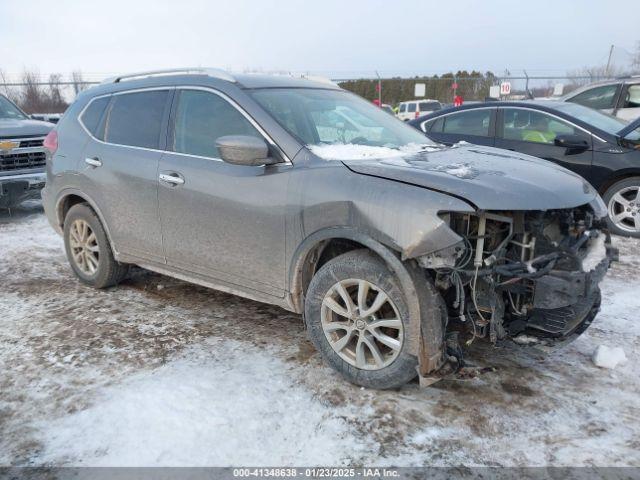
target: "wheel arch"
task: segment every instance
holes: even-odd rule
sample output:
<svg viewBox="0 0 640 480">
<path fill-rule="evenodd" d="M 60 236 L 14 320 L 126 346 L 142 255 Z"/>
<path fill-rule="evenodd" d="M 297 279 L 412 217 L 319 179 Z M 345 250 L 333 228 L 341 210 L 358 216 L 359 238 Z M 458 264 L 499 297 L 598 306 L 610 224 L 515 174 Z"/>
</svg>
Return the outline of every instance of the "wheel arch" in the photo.
<svg viewBox="0 0 640 480">
<path fill-rule="evenodd" d="M 624 170 L 618 171 L 612 176 L 608 178 L 602 184 L 598 189 L 599 195 L 604 196 L 608 189 L 616 183 L 623 180 L 634 177 L 640 177 L 640 170 L 631 169 Z"/>
<path fill-rule="evenodd" d="M 104 229 L 108 240 L 112 250 L 117 257 L 118 251 L 113 243 L 108 224 L 107 224 L 101 211 L 94 200 L 88 195 L 86 193 L 76 189 L 66 189 L 59 194 L 55 207 L 55 218 L 57 227 L 62 231 L 65 217 L 70 208 L 75 205 L 81 203 L 86 203 L 95 212 L 99 219 L 101 224 Z"/>
<path fill-rule="evenodd" d="M 328 246 L 342 242 L 348 249 L 342 250 L 338 249 L 335 256 L 345 252 L 352 248 L 366 248 L 381 258 L 396 276 L 406 297 L 410 317 L 409 334 L 409 350 L 421 359 L 421 371 L 431 371 L 440 367 L 442 355 L 444 327 L 441 323 L 440 313 L 434 311 L 426 297 L 429 290 L 435 291 L 416 261 L 411 259 L 402 261 L 399 252 L 364 233 L 349 227 L 333 228 L 318 231 L 307 237 L 298 247 L 291 263 L 289 277 L 290 302 L 292 309 L 298 313 L 304 313 L 304 300 L 310 280 L 319 265 Z M 421 331 L 429 334 L 421 336 Z M 326 256 L 324 262 L 328 261 Z"/>
</svg>

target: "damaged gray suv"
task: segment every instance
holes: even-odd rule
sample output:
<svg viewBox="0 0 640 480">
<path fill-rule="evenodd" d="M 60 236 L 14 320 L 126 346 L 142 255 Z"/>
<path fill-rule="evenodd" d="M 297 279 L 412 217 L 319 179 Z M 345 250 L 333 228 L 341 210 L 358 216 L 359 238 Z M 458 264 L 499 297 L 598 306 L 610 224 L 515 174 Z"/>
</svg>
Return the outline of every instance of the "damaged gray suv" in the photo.
<svg viewBox="0 0 640 480">
<path fill-rule="evenodd" d="M 352 383 L 375 388 L 395 388 L 419 375 L 426 381 L 436 377 L 444 364 L 462 354 L 458 342 L 476 338 L 496 342 L 508 339 L 551 346 L 575 338 L 591 324 L 600 306 L 599 284 L 616 254 L 603 227 L 607 211 L 596 191 L 582 178 L 549 162 L 507 151 L 464 144 L 448 147 L 428 143 L 423 135 L 364 100 L 328 82 L 282 76 L 231 75 L 219 70 L 148 72 L 115 78 L 81 94 L 50 136 L 46 187 L 43 193 L 46 212 L 53 227 L 63 235 L 69 264 L 81 282 L 99 288 L 112 287 L 125 277 L 129 264 L 301 313 L 310 338 L 327 362 Z"/>
</svg>

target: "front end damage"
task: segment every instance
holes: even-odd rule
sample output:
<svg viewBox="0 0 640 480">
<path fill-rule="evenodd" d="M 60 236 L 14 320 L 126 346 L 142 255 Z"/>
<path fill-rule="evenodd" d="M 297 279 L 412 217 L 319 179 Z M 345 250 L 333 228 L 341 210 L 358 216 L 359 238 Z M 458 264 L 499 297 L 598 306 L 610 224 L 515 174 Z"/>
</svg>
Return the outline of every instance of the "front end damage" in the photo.
<svg viewBox="0 0 640 480">
<path fill-rule="evenodd" d="M 541 211 L 482 211 L 474 214 L 452 213 L 441 214 L 441 218 L 461 238 L 458 243 L 448 248 L 419 257 L 418 262 L 429 274 L 447 306 L 448 321 L 445 329 L 449 354 L 459 357 L 460 351 L 450 339 L 460 337 L 467 345 L 478 339 L 485 339 L 493 343 L 509 338 L 518 343 L 549 347 L 571 340 L 583 332 L 593 320 L 600 307 L 599 285 L 612 261 L 617 259 L 617 250 L 611 246 L 610 236 L 589 205 L 575 208 Z"/>
</svg>

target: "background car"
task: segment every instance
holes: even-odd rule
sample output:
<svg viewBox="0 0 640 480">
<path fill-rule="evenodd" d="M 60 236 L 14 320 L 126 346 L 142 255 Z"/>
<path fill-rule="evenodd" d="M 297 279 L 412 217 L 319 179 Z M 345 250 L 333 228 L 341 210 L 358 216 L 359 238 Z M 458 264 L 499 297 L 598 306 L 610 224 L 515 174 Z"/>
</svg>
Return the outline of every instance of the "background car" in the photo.
<svg viewBox="0 0 640 480">
<path fill-rule="evenodd" d="M 443 107 L 440 102 L 436 100 L 426 99 L 400 102 L 398 112 L 395 116 L 404 121 L 408 121 L 419 117 L 430 112 L 439 110 Z"/>
<path fill-rule="evenodd" d="M 395 115 L 395 113 L 392 106 L 388 104 L 383 104 L 379 107 L 383 110 L 388 113 L 392 115 Z"/>
<path fill-rule="evenodd" d="M 631 77 L 591 84 L 576 90 L 566 95 L 560 99 L 562 101 L 573 102 L 592 108 L 598 109 L 610 114 L 626 120 L 633 120 L 640 117 L 640 76 Z"/>
<path fill-rule="evenodd" d="M 629 125 L 621 120 L 592 109 L 569 102 L 532 102 L 526 101 L 477 104 L 442 110 L 409 122 L 413 126 L 425 132 L 432 140 L 449 145 L 462 141 L 520 152 L 549 160 L 577 173 L 586 179 L 601 193 L 608 207 L 610 229 L 616 233 L 640 238 L 640 121 Z"/>
<path fill-rule="evenodd" d="M 40 197 L 40 192 L 46 182 L 45 165 L 46 157 L 44 139 L 54 126 L 53 124 L 32 119 L 16 105 L 4 96 L 0 94 L 0 208 L 10 208 L 25 200 Z"/>
</svg>

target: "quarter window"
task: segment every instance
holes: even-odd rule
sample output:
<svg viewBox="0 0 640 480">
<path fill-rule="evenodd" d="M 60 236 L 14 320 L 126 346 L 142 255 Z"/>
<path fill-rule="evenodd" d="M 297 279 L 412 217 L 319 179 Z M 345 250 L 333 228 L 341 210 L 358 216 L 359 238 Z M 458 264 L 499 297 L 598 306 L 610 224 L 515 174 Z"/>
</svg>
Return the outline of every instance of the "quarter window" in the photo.
<svg viewBox="0 0 640 480">
<path fill-rule="evenodd" d="M 503 138 L 511 140 L 518 140 L 538 143 L 553 144 L 555 139 L 559 135 L 581 135 L 580 131 L 569 124 L 560 120 L 555 117 L 536 111 L 520 109 L 505 109 L 503 117 Z"/>
<path fill-rule="evenodd" d="M 614 84 L 613 85 L 609 85 L 597 87 L 587 90 L 569 99 L 569 101 L 583 105 L 595 109 L 610 109 L 614 108 L 615 95 L 618 87 L 618 85 Z"/>
<path fill-rule="evenodd" d="M 489 136 L 489 129 L 492 109 L 480 109 L 478 110 L 469 110 L 444 117 L 443 133 L 464 135 L 481 136 L 485 137 Z"/>
<path fill-rule="evenodd" d="M 102 98 L 95 99 L 87 108 L 81 116 L 81 120 L 86 129 L 95 137 L 102 139 L 102 133 L 97 132 L 99 124 L 105 109 L 110 100 L 110 97 L 100 97 Z"/>
<path fill-rule="evenodd" d="M 228 135 L 248 135 L 263 138 L 253 126 L 239 111 L 220 96 L 209 92 L 194 90 L 185 90 L 180 92 L 175 119 L 174 144 L 174 151 L 182 153 L 213 158 L 220 158 L 215 142 L 220 137 Z"/>
<path fill-rule="evenodd" d="M 408 112 L 412 112 L 411 113 L 416 111 L 416 105 L 415 103 L 412 103 L 408 104 Z"/>
<path fill-rule="evenodd" d="M 158 148 L 162 126 L 162 122 L 169 91 L 162 90 L 131 93 L 115 95 L 112 107 L 109 113 L 105 133 L 105 140 L 110 143 L 131 146 L 149 148 Z"/>
<path fill-rule="evenodd" d="M 446 117 L 439 117 L 439 118 L 434 121 L 436 122 L 433 122 L 433 125 L 430 130 L 431 133 L 442 133 L 443 131 L 444 124 L 445 120 Z"/>
</svg>

